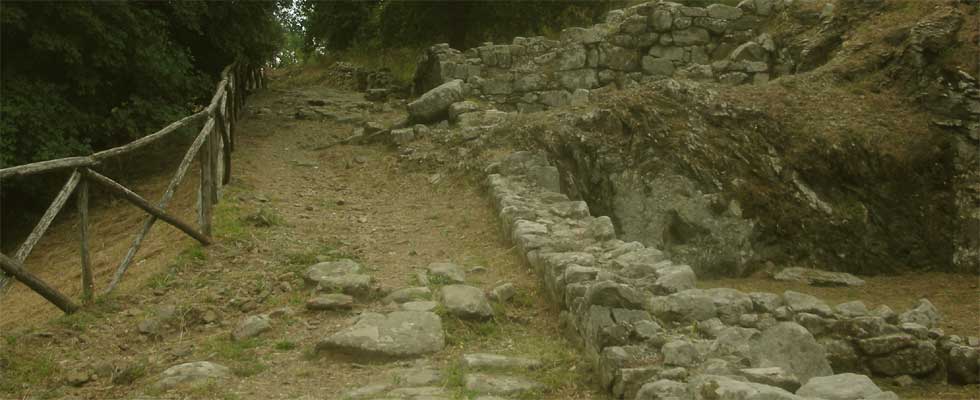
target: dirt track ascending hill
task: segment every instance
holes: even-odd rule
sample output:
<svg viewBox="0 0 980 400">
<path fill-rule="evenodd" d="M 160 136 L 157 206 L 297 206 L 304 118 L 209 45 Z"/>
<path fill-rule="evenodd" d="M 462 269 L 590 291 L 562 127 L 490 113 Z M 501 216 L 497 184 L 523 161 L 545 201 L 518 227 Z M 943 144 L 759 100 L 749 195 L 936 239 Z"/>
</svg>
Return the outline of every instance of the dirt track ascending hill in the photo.
<svg viewBox="0 0 980 400">
<path fill-rule="evenodd" d="M 534 357 L 544 364 L 529 375 L 544 386 L 534 398 L 603 398 L 591 391 L 584 363 L 558 333 L 557 316 L 538 295 L 535 280 L 510 252 L 476 181 L 399 162 L 399 155 L 381 145 L 337 146 L 318 151 L 315 147 L 350 135 L 353 124 L 368 118 L 384 123 L 400 116 L 390 108 L 364 102 L 362 95 L 323 88 L 283 88 L 274 86 L 251 97 L 247 115 L 239 125 L 232 184 L 226 186 L 216 214 L 216 244 L 200 249 L 171 229 L 156 228 L 151 243 L 118 294 L 87 311 L 47 323 L 40 321 L 57 316 L 20 287 L 3 299 L 4 308 L 21 314 L 15 321 L 8 313 L 3 322 L 8 340 L 2 343 L 0 397 L 130 398 L 143 394 L 162 397 L 225 398 L 341 398 L 343 392 L 372 383 L 398 381 L 392 374 L 404 368 L 428 368 L 439 376 L 428 383 L 455 397 L 464 391 L 459 361 L 462 354 L 478 352 Z M 300 276 L 316 260 L 351 258 L 361 263 L 384 291 L 417 285 L 415 273 L 433 262 L 451 261 L 469 270 L 467 284 L 488 290 L 503 282 L 513 282 L 518 294 L 507 304 L 495 306 L 495 318 L 486 322 L 465 322 L 443 313 L 446 349 L 420 360 L 389 363 L 344 362 L 312 353 L 317 341 L 351 324 L 351 318 L 363 311 L 387 312 L 398 308 L 376 298 L 358 300 L 351 311 L 308 311 L 303 305 L 313 295 Z M 163 392 L 153 387 L 163 369 L 192 361 L 210 361 L 230 367 L 233 377 L 219 383 L 196 389 Z M 273 313 L 272 328 L 258 337 L 241 341 L 230 340 L 230 332 L 246 317 L 284 308 L 284 312 Z M 70 245 L 71 222 L 52 232 L 64 239 L 45 244 L 47 253 Z M 127 230 L 99 231 L 109 248 L 130 238 Z M 108 255 L 97 255 L 99 275 L 103 279 L 114 266 Z M 316 103 L 321 113 L 297 119 L 296 110 Z M 74 254 L 61 249 L 56 261 L 70 267 Z M 186 200 L 178 205 L 190 214 L 194 203 Z M 70 286 L 75 278 L 66 275 L 62 284 Z M 43 309 L 32 319 L 27 309 Z M 113 214 L 114 209 L 98 211 L 104 217 Z"/>
</svg>

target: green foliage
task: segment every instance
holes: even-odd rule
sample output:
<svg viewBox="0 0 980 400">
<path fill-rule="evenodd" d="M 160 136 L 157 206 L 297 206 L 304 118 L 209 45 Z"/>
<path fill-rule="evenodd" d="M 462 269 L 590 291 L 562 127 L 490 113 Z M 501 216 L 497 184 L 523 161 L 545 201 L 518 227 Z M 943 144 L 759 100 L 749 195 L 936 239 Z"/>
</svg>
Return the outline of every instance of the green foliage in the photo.
<svg viewBox="0 0 980 400">
<path fill-rule="evenodd" d="M 0 9 L 0 26 L 2 30 L 2 78 L 0 82 L 0 167 L 72 155 L 81 155 L 127 142 L 150 133 L 187 114 L 210 98 L 215 78 L 223 67 L 238 58 L 257 63 L 269 59 L 282 42 L 282 30 L 274 16 L 278 2 L 64 2 L 58 3 L 6 2 Z"/>
<path fill-rule="evenodd" d="M 475 0 L 471 1 L 420 1 L 402 0 L 380 1 L 343 1 L 321 2 L 309 0 L 299 0 L 305 28 L 305 52 L 309 55 L 360 47 L 377 49 L 400 48 L 421 48 L 437 42 L 449 42 L 452 47 L 462 49 L 487 41 L 509 41 L 515 36 L 539 35 L 557 31 L 568 26 L 578 26 L 596 23 L 608 10 L 626 5 L 626 0 L 603 0 L 584 2 L 510 1 Z"/>
</svg>

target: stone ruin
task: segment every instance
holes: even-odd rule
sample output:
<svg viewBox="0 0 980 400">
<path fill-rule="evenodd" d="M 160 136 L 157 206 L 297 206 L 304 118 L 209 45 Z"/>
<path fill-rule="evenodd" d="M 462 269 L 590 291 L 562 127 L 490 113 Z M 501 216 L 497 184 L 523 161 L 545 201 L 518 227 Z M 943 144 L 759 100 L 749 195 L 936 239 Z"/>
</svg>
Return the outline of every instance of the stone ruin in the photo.
<svg viewBox="0 0 980 400">
<path fill-rule="evenodd" d="M 772 0 L 745 0 L 737 7 L 715 4 L 702 8 L 667 2 L 651 2 L 609 12 L 605 22 L 586 28 L 567 28 L 562 31 L 558 41 L 540 37 L 516 37 L 511 44 L 487 44 L 464 51 L 453 49 L 446 44 L 433 45 L 419 60 L 414 80 L 414 92 L 419 95 L 447 82 L 460 79 L 465 95 L 484 98 L 506 111 L 532 112 L 569 104 L 581 97 L 588 97 L 589 90 L 613 84 L 620 86 L 651 79 L 674 77 L 702 81 L 713 81 L 732 85 L 767 82 L 773 77 L 792 72 L 796 66 L 787 55 L 779 53 L 771 37 L 759 29 L 770 16 L 784 7 L 783 2 Z"/>
<path fill-rule="evenodd" d="M 672 262 L 658 249 L 617 239 L 610 218 L 592 216 L 585 201 L 571 201 L 559 191 L 559 173 L 543 155 L 518 151 L 489 166 L 487 184 L 503 230 L 538 277 L 550 299 L 559 307 L 563 334 L 578 344 L 593 367 L 601 387 L 620 399 L 898 399 L 894 392 L 882 392 L 867 375 L 965 384 L 980 383 L 980 338 L 945 335 L 937 326 L 941 315 L 929 301 L 922 298 L 915 307 L 900 314 L 883 305 L 870 310 L 859 300 L 832 306 L 811 295 L 790 291 L 781 294 L 757 292 L 745 293 L 728 288 L 696 289 L 696 275 L 689 266 Z"/>
</svg>

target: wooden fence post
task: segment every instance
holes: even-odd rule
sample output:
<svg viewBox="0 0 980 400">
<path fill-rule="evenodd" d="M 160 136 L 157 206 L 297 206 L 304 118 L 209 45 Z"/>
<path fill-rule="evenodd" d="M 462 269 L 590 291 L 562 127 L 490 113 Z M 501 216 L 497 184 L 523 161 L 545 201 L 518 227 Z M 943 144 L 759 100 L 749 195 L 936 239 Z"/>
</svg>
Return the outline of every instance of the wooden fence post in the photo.
<svg viewBox="0 0 980 400">
<path fill-rule="evenodd" d="M 79 307 L 67 297 L 57 290 L 24 269 L 22 263 L 5 255 L 0 252 L 0 270 L 12 276 L 55 305 L 60 309 L 67 314 L 74 313 Z"/>
<path fill-rule="evenodd" d="M 88 238 L 89 185 L 87 180 L 84 176 L 80 181 L 77 190 L 77 203 L 80 220 L 80 239 L 82 294 L 83 303 L 88 303 L 92 301 L 94 288 L 89 251 Z"/>
<path fill-rule="evenodd" d="M 199 223 L 201 231 L 207 236 L 211 236 L 211 211 L 212 201 L 211 197 L 212 193 L 212 170 L 214 167 L 212 163 L 212 153 L 211 149 L 213 142 L 213 124 L 212 130 L 207 133 L 204 146 L 200 153 L 200 163 L 201 175 L 199 191 Z"/>
</svg>

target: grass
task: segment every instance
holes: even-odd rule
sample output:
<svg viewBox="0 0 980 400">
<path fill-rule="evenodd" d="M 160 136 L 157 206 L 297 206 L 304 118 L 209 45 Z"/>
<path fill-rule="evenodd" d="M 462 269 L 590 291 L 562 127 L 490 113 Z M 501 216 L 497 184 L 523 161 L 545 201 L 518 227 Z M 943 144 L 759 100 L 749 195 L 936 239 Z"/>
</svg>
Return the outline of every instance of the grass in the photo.
<svg viewBox="0 0 980 400">
<path fill-rule="evenodd" d="M 223 361 L 236 376 L 243 377 L 253 376 L 266 370 L 268 366 L 262 363 L 256 351 L 256 349 L 264 345 L 264 341 L 260 338 L 253 338 L 242 340 L 233 340 L 224 335 L 213 338 L 205 343 L 202 347 L 205 354 L 219 360 Z"/>
<path fill-rule="evenodd" d="M 13 336 L 5 336 L 5 345 L 0 351 L 0 366 L 3 366 L 3 379 L 0 379 L 0 393 L 19 394 L 26 390 L 35 391 L 53 382 L 55 377 L 61 373 L 60 367 L 51 356 L 43 353 L 34 354 L 29 343 L 22 343 L 20 338 Z"/>
<path fill-rule="evenodd" d="M 275 343 L 273 348 L 280 351 L 289 351 L 297 348 L 297 344 L 294 342 L 286 340 L 282 340 Z"/>
</svg>

